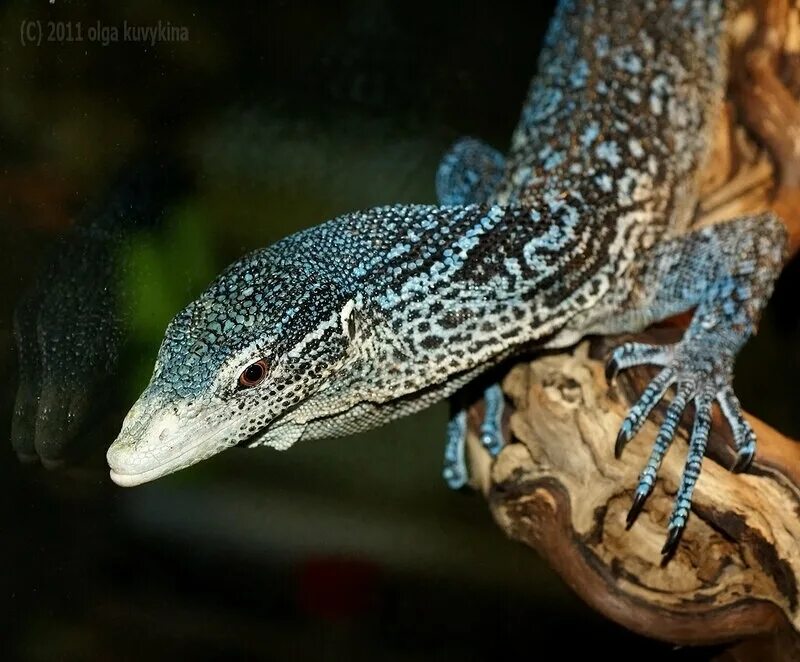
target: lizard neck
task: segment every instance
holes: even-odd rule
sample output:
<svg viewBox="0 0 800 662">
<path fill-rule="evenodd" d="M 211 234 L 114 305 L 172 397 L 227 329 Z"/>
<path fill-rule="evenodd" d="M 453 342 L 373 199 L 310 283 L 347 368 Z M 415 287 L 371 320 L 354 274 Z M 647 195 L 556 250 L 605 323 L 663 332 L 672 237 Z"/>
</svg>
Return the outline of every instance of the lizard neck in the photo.
<svg viewBox="0 0 800 662">
<path fill-rule="evenodd" d="M 557 188 L 581 192 L 585 199 L 609 198 L 618 209 L 645 208 L 654 233 L 686 224 L 694 197 L 695 175 L 708 150 L 713 112 L 722 99 L 726 80 L 726 17 L 736 5 L 718 0 L 656 0 L 634 4 L 612 0 L 562 1 L 558 5 L 517 127 L 513 135 L 506 173 L 495 198 L 499 204 L 533 205 L 542 189 Z"/>
</svg>

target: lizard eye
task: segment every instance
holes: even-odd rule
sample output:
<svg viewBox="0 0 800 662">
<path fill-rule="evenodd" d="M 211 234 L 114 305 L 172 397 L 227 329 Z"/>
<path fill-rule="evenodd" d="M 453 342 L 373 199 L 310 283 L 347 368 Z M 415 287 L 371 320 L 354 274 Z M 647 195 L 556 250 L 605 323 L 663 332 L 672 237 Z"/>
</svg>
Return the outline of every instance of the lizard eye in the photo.
<svg viewBox="0 0 800 662">
<path fill-rule="evenodd" d="M 263 382 L 267 375 L 268 371 L 268 365 L 266 361 L 262 359 L 246 367 L 239 376 L 238 383 L 241 388 L 251 388 L 256 386 Z"/>
</svg>

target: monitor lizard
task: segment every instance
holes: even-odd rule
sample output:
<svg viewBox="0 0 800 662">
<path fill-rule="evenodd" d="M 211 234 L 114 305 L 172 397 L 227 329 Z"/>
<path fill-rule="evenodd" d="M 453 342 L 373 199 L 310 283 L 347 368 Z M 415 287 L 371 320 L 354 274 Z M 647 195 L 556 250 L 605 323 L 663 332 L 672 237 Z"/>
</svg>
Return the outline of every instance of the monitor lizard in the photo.
<svg viewBox="0 0 800 662">
<path fill-rule="evenodd" d="M 690 231 L 700 171 L 708 156 L 716 112 L 723 100 L 727 81 L 727 24 L 739 3 L 719 0 L 647 0 L 635 2 L 561 0 L 548 30 L 538 67 L 506 156 L 473 139 L 459 141 L 442 160 L 436 179 L 440 205 L 397 204 L 350 213 L 284 239 L 235 262 L 168 325 L 150 383 L 130 411 L 107 455 L 112 479 L 120 485 L 136 485 L 179 470 L 235 445 L 289 448 L 297 441 L 358 432 L 419 410 L 454 393 L 503 360 L 529 348 L 565 348 L 587 335 L 639 331 L 655 321 L 694 309 L 690 325 L 680 341 L 672 345 L 623 344 L 609 357 L 609 376 L 636 365 L 652 364 L 662 367 L 623 421 L 615 451 L 620 452 L 670 388 L 675 391 L 634 495 L 631 518 L 642 508 L 684 410 L 693 403 L 694 421 L 685 468 L 669 522 L 664 554 L 674 550 L 688 517 L 711 426 L 712 403 L 717 402 L 731 428 L 738 455 L 736 469 L 745 470 L 753 456 L 756 440 L 730 384 L 739 348 L 753 335 L 786 255 L 786 233 L 780 221 L 768 212 Z M 463 442 L 464 414 L 456 411 L 449 427 L 445 476 L 454 487 L 464 482 Z M 493 386 L 483 440 L 494 454 L 502 445 L 495 420 L 502 400 Z"/>
</svg>

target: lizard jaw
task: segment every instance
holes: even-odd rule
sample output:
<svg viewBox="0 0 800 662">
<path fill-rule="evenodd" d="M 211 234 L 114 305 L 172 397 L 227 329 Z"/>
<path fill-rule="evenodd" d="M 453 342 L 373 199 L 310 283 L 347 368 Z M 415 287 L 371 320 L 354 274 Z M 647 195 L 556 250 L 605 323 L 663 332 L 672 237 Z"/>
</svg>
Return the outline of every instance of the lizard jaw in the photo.
<svg viewBox="0 0 800 662">
<path fill-rule="evenodd" d="M 112 481 L 122 487 L 131 487 L 140 485 L 188 467 L 225 449 L 227 445 L 207 453 L 198 445 L 186 450 L 156 466 L 145 469 L 137 470 L 135 465 L 128 462 L 127 449 L 120 451 L 121 446 L 114 442 L 107 452 L 107 460 L 110 470 L 109 474 Z"/>
<path fill-rule="evenodd" d="M 125 487 L 137 486 L 188 467 L 236 445 L 235 420 L 226 420 L 222 425 L 210 426 L 194 421 L 188 424 L 170 411 L 155 412 L 143 422 L 134 416 L 134 420 L 125 423 L 119 435 L 109 448 L 106 457 L 110 470 L 110 478 L 116 484 Z"/>
<path fill-rule="evenodd" d="M 152 481 L 190 466 L 235 445 L 236 441 L 208 444 L 208 437 L 202 438 L 197 442 L 173 456 L 161 461 L 161 464 L 143 470 L 138 468 L 139 463 L 131 460 L 132 453 L 141 455 L 141 451 L 122 434 L 118 438 L 107 451 L 107 459 L 110 469 L 110 477 L 113 482 L 122 487 L 134 487 Z M 253 442 L 247 447 L 269 446 L 277 450 L 286 450 L 302 437 L 306 426 L 302 424 L 284 424 L 258 433 Z"/>
<path fill-rule="evenodd" d="M 162 472 L 160 468 L 133 474 L 123 473 L 119 473 L 112 468 L 109 473 L 111 480 L 120 487 L 134 487 L 154 480 L 164 475 L 170 471 Z M 110 458 L 108 463 L 111 464 Z"/>
</svg>

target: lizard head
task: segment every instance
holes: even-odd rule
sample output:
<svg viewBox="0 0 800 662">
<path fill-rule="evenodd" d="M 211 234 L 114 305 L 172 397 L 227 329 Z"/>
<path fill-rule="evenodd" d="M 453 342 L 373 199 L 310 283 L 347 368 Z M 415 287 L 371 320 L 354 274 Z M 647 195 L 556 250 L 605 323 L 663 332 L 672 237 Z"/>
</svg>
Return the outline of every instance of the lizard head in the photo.
<svg viewBox="0 0 800 662">
<path fill-rule="evenodd" d="M 325 415 L 320 399 L 330 400 L 328 389 L 332 374 L 341 373 L 356 356 L 358 306 L 323 270 L 276 257 L 276 253 L 267 249 L 247 256 L 230 267 L 200 296 L 170 322 L 157 357 L 151 381 L 125 418 L 122 428 L 107 454 L 112 480 L 124 487 L 144 483 L 186 467 L 235 445 L 265 444 L 281 450 L 290 447 L 302 434 L 305 426 L 304 407 Z"/>
</svg>

